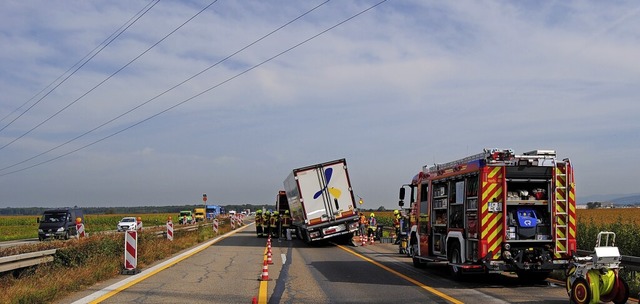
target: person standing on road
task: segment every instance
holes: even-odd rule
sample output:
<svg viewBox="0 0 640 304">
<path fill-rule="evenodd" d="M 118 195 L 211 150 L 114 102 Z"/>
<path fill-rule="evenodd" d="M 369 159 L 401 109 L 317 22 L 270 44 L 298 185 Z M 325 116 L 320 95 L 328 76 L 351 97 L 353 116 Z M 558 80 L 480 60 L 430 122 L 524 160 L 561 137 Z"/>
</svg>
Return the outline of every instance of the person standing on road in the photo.
<svg viewBox="0 0 640 304">
<path fill-rule="evenodd" d="M 284 214 L 281 217 L 281 221 L 282 233 L 281 237 L 286 237 L 287 235 L 287 229 L 289 229 L 291 224 L 291 219 L 289 210 L 285 210 Z"/>
<path fill-rule="evenodd" d="M 399 210 L 394 210 L 393 220 L 393 224 L 395 229 L 395 240 L 394 244 L 399 244 L 401 234 L 400 233 L 400 226 L 401 216 Z"/>
<path fill-rule="evenodd" d="M 263 233 L 262 216 L 262 210 L 260 209 L 258 209 L 255 214 L 255 221 L 256 231 L 257 237 L 262 237 L 264 232 Z"/>
<path fill-rule="evenodd" d="M 369 218 L 368 221 L 369 226 L 368 231 L 368 238 L 370 242 L 370 244 L 374 244 L 375 241 L 374 240 L 376 234 L 377 224 L 377 220 L 374 213 L 371 213 Z"/>
<path fill-rule="evenodd" d="M 365 215 L 361 212 L 360 214 L 359 225 L 359 235 L 362 239 L 367 232 L 367 227 L 368 221 Z"/>
</svg>

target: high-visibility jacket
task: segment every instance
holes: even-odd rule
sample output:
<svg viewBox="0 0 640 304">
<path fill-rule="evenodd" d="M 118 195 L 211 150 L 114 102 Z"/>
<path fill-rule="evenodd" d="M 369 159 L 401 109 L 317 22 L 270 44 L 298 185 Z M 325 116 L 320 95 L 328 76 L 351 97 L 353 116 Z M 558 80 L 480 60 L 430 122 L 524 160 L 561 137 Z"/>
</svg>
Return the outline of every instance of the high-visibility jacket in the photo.
<svg viewBox="0 0 640 304">
<path fill-rule="evenodd" d="M 275 228 L 277 227 L 278 217 L 279 216 L 271 215 L 270 220 L 269 219 L 270 226 L 271 228 Z"/>
<path fill-rule="evenodd" d="M 375 217 L 370 217 L 369 222 L 369 228 L 375 231 L 377 228 L 377 221 Z"/>
<path fill-rule="evenodd" d="M 288 215 L 286 214 L 281 217 L 281 224 L 283 228 L 287 228 L 290 227 L 291 223 L 291 217 Z"/>
<path fill-rule="evenodd" d="M 367 219 L 363 214 L 360 218 L 360 224 L 364 224 L 366 226 L 368 225 L 368 221 Z"/>
<path fill-rule="evenodd" d="M 400 218 L 401 218 L 398 214 L 394 219 L 393 223 L 395 228 L 399 228 L 400 226 Z"/>
<path fill-rule="evenodd" d="M 261 225 L 262 223 L 262 216 L 260 215 L 256 215 L 255 218 L 255 224 L 257 225 Z"/>
</svg>

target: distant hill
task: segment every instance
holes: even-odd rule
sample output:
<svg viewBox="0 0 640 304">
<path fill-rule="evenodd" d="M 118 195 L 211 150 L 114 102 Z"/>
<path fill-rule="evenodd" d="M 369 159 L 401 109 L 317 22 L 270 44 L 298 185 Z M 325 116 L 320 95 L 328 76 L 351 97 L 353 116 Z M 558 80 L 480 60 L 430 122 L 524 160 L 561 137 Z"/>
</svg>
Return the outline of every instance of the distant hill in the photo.
<svg viewBox="0 0 640 304">
<path fill-rule="evenodd" d="M 583 197 L 578 197 L 578 204 L 586 204 L 589 202 L 607 202 L 612 203 L 618 205 L 629 205 L 640 204 L 640 194 L 611 194 L 609 195 L 594 195 Z"/>
<path fill-rule="evenodd" d="M 640 195 L 633 195 L 631 196 L 627 196 L 614 199 L 610 200 L 613 203 L 617 205 L 619 204 L 624 205 L 633 205 L 640 204 Z"/>
</svg>

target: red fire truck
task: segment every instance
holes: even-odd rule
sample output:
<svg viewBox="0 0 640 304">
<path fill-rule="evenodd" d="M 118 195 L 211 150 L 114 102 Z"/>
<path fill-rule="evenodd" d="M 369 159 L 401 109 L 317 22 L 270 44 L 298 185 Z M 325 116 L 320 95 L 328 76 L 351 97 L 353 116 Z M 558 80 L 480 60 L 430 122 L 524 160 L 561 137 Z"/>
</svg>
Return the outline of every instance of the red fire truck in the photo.
<svg viewBox="0 0 640 304">
<path fill-rule="evenodd" d="M 485 273 L 516 272 L 520 278 L 527 280 L 541 280 L 547 277 L 552 270 L 567 268 L 576 250 L 576 221 L 575 188 L 573 170 L 569 159 L 558 160 L 554 150 L 536 150 L 517 155 L 510 149 L 486 149 L 481 153 L 447 163 L 424 167 L 413 179 L 409 186 L 416 197 L 410 204 L 410 224 L 408 249 L 415 267 L 423 267 L 428 262 L 447 262 L 454 278 L 460 278 L 463 274 L 477 272 Z M 400 189 L 400 207 L 404 205 L 405 187 Z"/>
</svg>

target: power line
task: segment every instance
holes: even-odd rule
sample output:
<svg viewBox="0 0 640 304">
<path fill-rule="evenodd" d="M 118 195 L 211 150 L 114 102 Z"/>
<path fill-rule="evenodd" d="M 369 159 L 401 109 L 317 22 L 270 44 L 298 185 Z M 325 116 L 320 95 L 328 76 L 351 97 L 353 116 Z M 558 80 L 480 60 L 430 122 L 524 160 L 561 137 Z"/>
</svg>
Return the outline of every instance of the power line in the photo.
<svg viewBox="0 0 640 304">
<path fill-rule="evenodd" d="M 117 70 L 76 99 L 49 117 L 20 136 L 0 147 L 0 151 L 1 150 L 8 146 L 27 135 L 53 118 L 74 104 L 106 82 L 144 55 L 152 49 L 192 20 L 197 16 L 207 9 L 219 0 L 215 0 L 206 6 L 190 18 L 148 48 L 137 56 L 135 57 L 126 64 Z"/>
<path fill-rule="evenodd" d="M 233 80 L 269 62 L 285 54 L 339 26 L 371 10 L 388 0 L 383 0 L 324 30 L 315 35 L 312 36 L 259 63 L 238 73 L 237 74 L 186 99 L 144 119 L 122 129 L 83 146 L 75 149 L 68 152 L 41 162 L 19 169 L 2 174 L 0 176 L 4 176 L 23 171 L 51 162 L 79 151 L 94 145 L 105 140 L 115 136 L 156 117 L 171 110 L 196 98 Z"/>
<path fill-rule="evenodd" d="M 177 84 L 144 102 L 125 112 L 103 123 L 98 126 L 48 150 L 9 166 L 0 168 L 0 172 L 17 166 L 53 151 L 85 136 L 97 130 L 134 111 L 164 95 L 213 68 L 224 62 L 243 51 L 263 40 L 289 25 L 314 11 L 329 2 L 331 0 L 327 0 L 314 7 L 295 18 L 287 22 L 279 27 L 264 35 L 258 39 L 243 47 L 222 59 L 199 72 Z"/>
<path fill-rule="evenodd" d="M 12 115 L 56 83 L 57 82 L 66 75 L 67 76 L 23 112 L 12 120 L 6 125 L 0 128 L 0 132 L 1 132 L 8 127 L 38 104 L 51 93 L 61 85 L 97 55 L 143 16 L 161 0 L 155 0 L 150 2 L 133 16 L 132 17 L 86 55 L 81 59 L 69 68 L 48 85 L 13 111 L 1 119 L 0 122 L 4 121 L 7 118 Z M 0 150 L 4 148 L 4 145 Z M 73 71 L 69 73 L 72 69 Z"/>
</svg>

